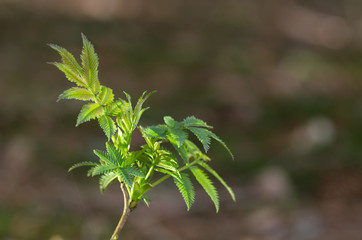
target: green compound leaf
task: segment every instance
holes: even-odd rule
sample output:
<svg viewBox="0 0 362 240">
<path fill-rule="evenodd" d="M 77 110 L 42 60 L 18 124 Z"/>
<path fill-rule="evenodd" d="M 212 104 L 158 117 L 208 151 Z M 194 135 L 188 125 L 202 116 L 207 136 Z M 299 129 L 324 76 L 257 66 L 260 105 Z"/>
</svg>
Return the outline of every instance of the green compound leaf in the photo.
<svg viewBox="0 0 362 240">
<path fill-rule="evenodd" d="M 199 168 L 195 167 L 191 167 L 190 169 L 197 181 L 198 181 L 205 191 L 209 196 L 213 202 L 215 206 L 217 213 L 219 210 L 219 198 L 218 193 L 212 182 L 209 178 L 205 173 L 204 171 L 203 171 Z"/>
<path fill-rule="evenodd" d="M 66 78 L 71 82 L 73 82 L 77 84 L 79 86 L 83 87 L 87 87 L 87 82 L 70 67 L 68 65 L 61 63 L 54 62 L 56 63 L 51 63 L 55 66 L 61 71 L 65 74 Z"/>
<path fill-rule="evenodd" d="M 172 143 L 176 143 L 177 146 L 180 147 L 183 145 L 188 136 L 187 132 L 183 131 L 182 129 L 176 128 L 168 128 L 168 132 L 167 137 L 170 141 Z"/>
<path fill-rule="evenodd" d="M 109 185 L 116 179 L 117 179 L 117 174 L 113 172 L 112 172 L 104 174 L 100 178 L 99 185 L 101 193 L 105 193 L 104 192 Z"/>
<path fill-rule="evenodd" d="M 177 168 L 172 163 L 168 162 L 164 161 L 166 162 L 161 162 L 157 164 L 157 167 L 164 168 L 162 169 L 168 170 L 177 174 L 178 176 L 179 174 L 179 172 Z"/>
<path fill-rule="evenodd" d="M 188 117 L 182 122 L 183 126 L 187 128 L 190 127 L 201 127 L 212 128 L 212 126 L 210 126 L 205 122 L 193 116 L 189 116 L 191 117 Z"/>
<path fill-rule="evenodd" d="M 99 150 L 95 150 L 93 151 L 95 155 L 99 157 L 100 163 L 103 165 L 109 165 L 118 166 L 117 162 L 107 153 L 103 151 Z"/>
<path fill-rule="evenodd" d="M 204 161 L 210 161 L 210 158 L 199 149 L 194 143 L 189 140 L 186 140 L 185 142 L 185 146 L 187 150 L 187 153 L 190 155 L 195 159 L 200 159 Z"/>
<path fill-rule="evenodd" d="M 66 65 L 71 71 L 80 76 L 83 76 L 84 74 L 83 70 L 78 63 L 72 54 L 64 48 L 61 47 L 54 44 L 49 44 L 49 46 L 55 50 L 61 55 L 62 59 L 62 63 Z"/>
<path fill-rule="evenodd" d="M 142 162 L 142 156 L 143 158 L 142 154 L 143 152 L 141 149 L 140 151 L 130 152 L 128 154 L 126 159 L 123 159 L 123 165 L 126 166 L 132 166 L 136 161 L 138 162 Z"/>
<path fill-rule="evenodd" d="M 57 101 L 61 100 L 62 99 L 74 99 L 84 101 L 94 100 L 94 95 L 86 89 L 85 88 L 77 87 L 73 87 L 65 91 L 59 96 Z"/>
<path fill-rule="evenodd" d="M 221 177 L 218 173 L 207 164 L 204 162 L 199 162 L 199 165 L 203 167 L 205 169 L 217 179 L 219 180 L 222 185 L 226 188 L 232 198 L 235 203 L 236 200 L 235 195 L 233 191 L 230 186 L 227 185 L 227 184 Z"/>
<path fill-rule="evenodd" d="M 116 172 L 120 181 L 121 182 L 125 183 L 127 186 L 131 187 L 132 183 L 132 178 L 130 174 L 127 170 L 126 168 L 118 168 Z"/>
<path fill-rule="evenodd" d="M 123 161 L 122 155 L 120 151 L 116 149 L 116 147 L 114 145 L 107 142 L 106 145 L 106 147 L 108 154 L 110 157 L 112 161 L 115 165 L 121 166 L 121 165 Z"/>
<path fill-rule="evenodd" d="M 142 107 L 144 103 L 151 95 L 155 93 L 155 91 L 153 91 L 149 93 L 146 95 L 144 95 L 148 92 L 145 91 L 138 100 L 136 105 L 134 109 L 134 112 L 136 116 L 139 115 L 143 108 Z"/>
<path fill-rule="evenodd" d="M 108 139 L 109 140 L 114 134 L 116 130 L 116 126 L 114 122 L 111 117 L 110 117 L 106 115 L 102 115 L 102 116 L 98 118 L 99 124 L 103 130 Z"/>
<path fill-rule="evenodd" d="M 128 167 L 121 168 L 125 170 L 130 174 L 134 176 L 143 178 L 146 176 L 136 168 L 134 167 L 126 166 Z"/>
<path fill-rule="evenodd" d="M 92 119 L 96 118 L 104 114 L 104 108 L 96 103 L 91 103 L 84 105 L 79 114 L 77 119 L 77 123 L 76 126 L 77 126 Z"/>
<path fill-rule="evenodd" d="M 88 40 L 85 36 L 86 35 L 82 34 L 83 44 L 82 55 L 81 53 L 82 65 L 83 69 L 85 78 L 87 81 L 88 85 L 92 90 L 95 94 L 96 93 L 100 90 L 100 85 L 98 79 L 98 64 L 99 66 L 98 58 L 97 54 L 96 54 L 93 46 Z"/>
<path fill-rule="evenodd" d="M 189 163 L 189 153 L 187 148 L 186 145 L 181 145 L 183 146 L 179 147 L 175 145 L 173 145 L 175 149 L 183 160 L 186 162 L 184 163 Z"/>
<path fill-rule="evenodd" d="M 225 143 L 219 137 L 209 130 L 204 128 L 194 127 L 188 127 L 187 129 L 191 131 L 198 139 L 202 144 L 204 148 L 205 152 L 207 152 L 209 148 L 211 140 L 211 138 L 212 138 L 219 142 L 228 152 L 230 156 L 234 159 L 234 157 L 232 153 Z"/>
<path fill-rule="evenodd" d="M 91 170 L 91 176 L 97 176 L 95 175 L 105 174 L 113 171 L 117 169 L 117 166 L 111 165 L 98 165 L 94 167 Z"/>
<path fill-rule="evenodd" d="M 132 109 L 132 105 L 128 102 L 120 98 L 115 102 L 120 110 L 120 116 L 123 118 L 130 118 L 131 116 L 131 114 L 129 114 L 133 111 Z"/>
<path fill-rule="evenodd" d="M 68 173 L 69 172 L 75 169 L 75 168 L 87 166 L 94 166 L 98 165 L 98 164 L 94 162 L 86 161 L 87 162 L 83 162 L 75 164 L 73 166 L 68 169 Z"/>
<path fill-rule="evenodd" d="M 127 101 L 120 99 L 116 101 L 116 103 L 121 111 L 120 110 L 120 114 L 117 117 L 117 122 L 118 126 L 122 129 L 122 131 L 126 133 L 130 133 L 135 129 L 133 111 L 130 96 L 126 93 L 124 92 L 128 100 L 129 101 Z"/>
<path fill-rule="evenodd" d="M 177 122 L 171 117 L 169 116 L 165 116 L 164 119 L 164 121 L 168 127 L 174 128 Z"/>
<path fill-rule="evenodd" d="M 144 103 L 155 91 L 151 92 L 145 96 L 146 92 L 147 91 L 145 91 L 138 100 L 133 112 L 133 125 L 136 126 L 137 126 L 140 119 L 143 113 L 148 109 L 150 108 L 146 107 L 148 108 L 142 108 L 142 107 Z"/>
<path fill-rule="evenodd" d="M 101 86 L 101 89 L 97 96 L 98 102 L 99 100 L 100 105 L 106 105 L 114 101 L 114 97 L 112 89 L 109 88 L 104 86 Z"/>
<path fill-rule="evenodd" d="M 166 175 L 168 175 L 174 178 L 178 178 L 177 179 L 181 177 L 179 172 L 174 172 L 166 170 L 162 168 L 155 168 L 154 170 L 158 172 L 162 173 Z"/>
<path fill-rule="evenodd" d="M 167 137 L 166 135 L 167 129 L 165 125 L 157 125 L 155 126 L 150 126 L 145 128 L 141 127 L 142 130 L 144 134 L 148 137 L 152 138 L 152 137 L 161 139 L 165 139 Z"/>
<path fill-rule="evenodd" d="M 121 110 L 118 106 L 118 104 L 114 102 L 113 103 L 109 103 L 105 108 L 106 114 L 112 116 L 118 116 L 116 115 L 120 114 Z"/>
<path fill-rule="evenodd" d="M 234 157 L 231 151 L 228 147 L 222 140 L 221 138 L 220 138 L 212 132 L 210 132 L 210 136 L 217 141 L 227 150 L 229 154 L 232 158 L 233 160 L 234 158 Z"/>
<path fill-rule="evenodd" d="M 187 210 L 189 210 L 194 202 L 195 198 L 195 192 L 191 181 L 187 173 L 181 173 L 181 178 L 177 178 L 173 177 L 173 179 L 181 194 L 187 206 Z"/>
<path fill-rule="evenodd" d="M 204 148 L 204 149 L 206 153 L 209 149 L 210 144 L 211 140 L 210 136 L 211 132 L 208 130 L 203 128 L 193 127 L 188 127 L 188 131 L 189 129 L 198 139 L 202 144 Z"/>
</svg>

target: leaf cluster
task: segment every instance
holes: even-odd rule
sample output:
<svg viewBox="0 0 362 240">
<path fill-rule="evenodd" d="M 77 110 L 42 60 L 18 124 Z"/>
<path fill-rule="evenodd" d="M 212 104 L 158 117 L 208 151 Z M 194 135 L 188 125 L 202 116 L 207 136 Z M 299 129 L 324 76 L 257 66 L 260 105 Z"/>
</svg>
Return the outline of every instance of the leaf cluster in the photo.
<svg viewBox="0 0 362 240">
<path fill-rule="evenodd" d="M 169 116 L 164 116 L 164 124 L 145 127 L 139 126 L 139 121 L 142 115 L 147 109 L 142 106 L 153 92 L 149 93 L 144 92 L 133 107 L 130 94 L 124 93 L 125 97 L 116 99 L 111 88 L 99 84 L 98 73 L 99 60 L 93 46 L 82 33 L 83 47 L 81 55 L 81 65 L 77 62 L 72 54 L 62 47 L 53 44 L 49 45 L 61 55 L 61 62 L 51 63 L 65 74 L 66 78 L 77 85 L 63 92 L 58 99 L 74 99 L 87 102 L 81 109 L 77 119 L 76 126 L 96 118 L 107 138 L 105 150 L 94 150 L 94 154 L 98 157 L 98 161 L 88 161 L 75 164 L 68 171 L 85 166 L 89 166 L 88 176 L 100 176 L 99 184 L 102 193 L 115 179 L 126 186 L 129 196 L 129 206 L 132 210 L 142 200 L 148 205 L 150 201 L 146 194 L 151 189 L 167 179 L 172 178 L 183 198 L 189 211 L 195 199 L 195 192 L 191 175 L 199 183 L 212 200 L 217 212 L 219 208 L 219 198 L 218 193 L 209 175 L 218 180 L 228 191 L 233 200 L 236 200 L 232 190 L 215 170 L 210 167 L 208 163 L 210 159 L 206 154 L 210 147 L 211 139 L 219 142 L 233 158 L 231 151 L 219 137 L 211 131 L 212 127 L 205 122 L 193 116 L 188 117 L 181 121 L 177 121 Z M 130 151 L 132 134 L 138 127 L 146 143 L 137 151 Z M 190 133 L 194 135 L 199 143 L 194 143 L 189 137 Z M 202 145 L 202 151 L 197 144 Z"/>
<path fill-rule="evenodd" d="M 212 200 L 218 212 L 219 208 L 219 200 L 218 193 L 213 183 L 206 172 L 212 175 L 224 185 L 229 192 L 233 200 L 236 200 L 232 190 L 220 176 L 206 163 L 211 160 L 206 154 L 210 147 L 211 139 L 213 139 L 220 143 L 229 153 L 232 158 L 234 157 L 226 144 L 209 129 L 213 128 L 205 122 L 193 116 L 188 117 L 182 121 L 177 121 L 167 115 L 164 119 L 164 124 L 142 128 L 143 135 L 145 139 L 150 138 L 157 142 L 169 142 L 174 148 L 183 161 L 183 166 L 180 170 L 184 171 L 188 170 L 195 178 Z M 193 185 L 190 179 L 190 175 L 184 172 L 180 175 L 178 170 L 177 174 L 173 173 L 165 173 L 171 176 L 182 195 L 189 210 L 195 199 L 195 194 Z M 201 144 L 203 146 L 204 152 L 194 143 L 189 138 L 189 133 L 194 134 Z"/>
</svg>

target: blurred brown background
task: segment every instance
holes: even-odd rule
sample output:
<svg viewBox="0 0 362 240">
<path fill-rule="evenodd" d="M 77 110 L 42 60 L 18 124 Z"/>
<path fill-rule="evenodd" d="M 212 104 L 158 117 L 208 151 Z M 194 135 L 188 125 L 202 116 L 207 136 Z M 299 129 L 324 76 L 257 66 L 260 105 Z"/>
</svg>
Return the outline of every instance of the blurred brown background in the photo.
<svg viewBox="0 0 362 240">
<path fill-rule="evenodd" d="M 228 159 L 225 151 L 214 142 L 210 154 L 213 159 L 212 166 L 219 171 L 236 192 L 237 202 L 233 202 L 220 186 L 221 211 L 216 215 L 212 203 L 202 191 L 198 191 L 195 204 L 188 213 L 181 197 L 171 181 L 150 192 L 151 206 L 140 205 L 127 222 L 121 238 L 127 240 L 198 239 L 265 240 L 362 240 L 362 228 L 362 0 L 273 0 L 225 0 L 221 1 L 143 0 L 62 0 L 0 0 L 0 240 L 108 240 L 121 214 L 122 198 L 116 183 L 101 196 L 96 178 L 87 178 L 85 169 L 67 173 L 67 168 L 76 162 L 95 159 L 91 149 L 104 147 L 105 138 L 96 123 L 87 123 L 75 128 L 76 117 L 81 106 L 78 102 L 66 101 L 56 102 L 57 96 L 71 85 L 59 71 L 46 62 L 59 61 L 59 56 L 45 44 L 54 43 L 63 46 L 79 57 L 81 46 L 81 31 L 93 43 L 100 58 L 100 79 L 103 84 L 113 88 L 118 95 L 124 90 L 136 98 L 145 90 L 159 90 L 146 104 L 152 108 L 144 114 L 143 125 L 160 123 L 165 114 L 180 120 L 189 115 L 194 115 L 214 126 L 217 134 L 224 139 L 236 156 L 235 161 Z"/>
</svg>

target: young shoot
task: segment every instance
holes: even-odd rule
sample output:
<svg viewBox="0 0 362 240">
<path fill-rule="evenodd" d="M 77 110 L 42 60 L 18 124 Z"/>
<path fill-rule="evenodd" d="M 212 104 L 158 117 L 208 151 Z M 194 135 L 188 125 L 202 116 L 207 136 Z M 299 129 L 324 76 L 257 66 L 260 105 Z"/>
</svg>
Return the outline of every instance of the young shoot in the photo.
<svg viewBox="0 0 362 240">
<path fill-rule="evenodd" d="M 145 102 L 154 92 L 143 93 L 133 105 L 130 95 L 124 92 L 124 98 L 116 98 L 112 89 L 100 84 L 98 77 L 99 60 L 93 46 L 82 33 L 83 46 L 80 65 L 72 54 L 65 49 L 53 44 L 48 45 L 60 54 L 62 61 L 51 63 L 63 72 L 68 80 L 76 85 L 66 90 L 59 96 L 58 101 L 64 99 L 73 99 L 85 102 L 77 117 L 76 126 L 91 120 L 97 120 L 106 137 L 105 147 L 102 151 L 97 149 L 93 151 L 98 161 L 87 161 L 74 164 L 69 171 L 79 167 L 89 167 L 88 176 L 99 176 L 99 186 L 102 193 L 112 182 L 118 182 L 124 198 L 123 214 L 110 240 L 117 240 L 129 214 L 138 206 L 141 200 L 148 206 L 150 202 L 147 192 L 167 179 L 172 179 L 185 201 L 187 210 L 190 209 L 195 200 L 195 192 L 192 177 L 201 185 L 215 206 L 216 212 L 219 212 L 219 196 L 210 175 L 219 181 L 227 190 L 235 202 L 235 196 L 232 190 L 216 171 L 209 165 L 210 159 L 206 154 L 210 147 L 211 140 L 214 140 L 223 146 L 233 159 L 232 153 L 223 141 L 211 131 L 212 127 L 205 122 L 193 116 L 187 117 L 181 121 L 177 121 L 169 116 L 165 116 L 162 124 L 151 126 L 140 126 L 139 122 L 143 114 L 148 108 L 143 106 Z M 130 151 L 133 131 L 140 131 L 145 143 L 137 151 Z M 196 135 L 197 143 L 190 140 L 189 135 Z"/>
</svg>

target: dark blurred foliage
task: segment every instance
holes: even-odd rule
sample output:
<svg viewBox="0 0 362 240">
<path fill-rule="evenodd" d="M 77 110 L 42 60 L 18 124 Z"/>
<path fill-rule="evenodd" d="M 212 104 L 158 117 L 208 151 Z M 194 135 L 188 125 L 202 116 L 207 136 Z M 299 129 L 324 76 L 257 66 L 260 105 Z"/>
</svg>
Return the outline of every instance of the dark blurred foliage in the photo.
<svg viewBox="0 0 362 240">
<path fill-rule="evenodd" d="M 214 142 L 210 155 L 213 159 L 212 166 L 220 172 L 235 190 L 239 200 L 234 204 L 221 189 L 221 213 L 213 214 L 212 203 L 200 192 L 191 211 L 187 212 L 181 198 L 169 183 L 151 193 L 152 200 L 150 208 L 140 206 L 127 223 L 122 239 L 233 239 L 252 240 L 285 239 L 303 240 L 322 239 L 362 239 L 360 224 L 362 220 L 362 161 L 362 2 L 354 0 L 305 0 L 245 1 L 231 0 L 217 1 L 141 0 L 13 1 L 0 0 L 0 239 L 95 240 L 108 238 L 121 212 L 122 201 L 119 189 L 114 185 L 102 197 L 97 188 L 97 179 L 87 179 L 83 170 L 68 174 L 67 169 L 75 162 L 93 159 L 92 148 L 103 148 L 106 139 L 96 123 L 87 123 L 75 128 L 76 116 L 81 107 L 80 103 L 69 101 L 56 102 L 57 96 L 71 85 L 58 70 L 46 63 L 60 60 L 58 55 L 45 44 L 52 43 L 61 45 L 79 57 L 82 31 L 94 45 L 100 59 L 100 80 L 121 96 L 123 89 L 135 98 L 146 90 L 158 90 L 146 104 L 152 108 L 144 114 L 143 125 L 160 123 L 165 114 L 180 120 L 192 114 L 215 126 L 215 132 L 227 143 L 234 153 L 235 161 L 228 159 L 226 152 Z M 135 147 L 143 143 L 137 135 L 134 140 Z"/>
</svg>

